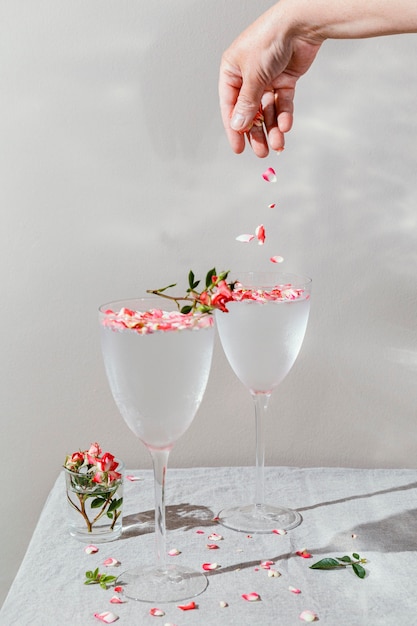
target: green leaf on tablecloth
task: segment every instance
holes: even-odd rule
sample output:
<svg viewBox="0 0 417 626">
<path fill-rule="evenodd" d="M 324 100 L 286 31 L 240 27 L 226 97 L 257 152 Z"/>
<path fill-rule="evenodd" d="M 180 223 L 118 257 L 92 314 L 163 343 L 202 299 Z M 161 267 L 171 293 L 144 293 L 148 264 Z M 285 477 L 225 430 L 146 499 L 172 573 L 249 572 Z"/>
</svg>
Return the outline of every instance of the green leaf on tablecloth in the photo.
<svg viewBox="0 0 417 626">
<path fill-rule="evenodd" d="M 341 557 L 337 557 L 338 561 L 340 561 L 348 563 L 352 563 L 352 561 L 350 557 L 346 555 L 346 556 Z"/>
<path fill-rule="evenodd" d="M 357 563 L 353 563 L 352 566 L 352 568 L 357 576 L 362 579 L 365 578 L 366 574 L 366 572 L 364 568 L 359 564 Z"/>
<path fill-rule="evenodd" d="M 328 557 L 321 560 L 310 566 L 310 569 L 332 569 L 344 567 L 343 565 L 339 563 L 336 559 Z"/>
<path fill-rule="evenodd" d="M 360 558 L 361 558 L 359 554 L 355 553 L 352 554 L 352 555 L 354 559 L 360 560 Z"/>
</svg>

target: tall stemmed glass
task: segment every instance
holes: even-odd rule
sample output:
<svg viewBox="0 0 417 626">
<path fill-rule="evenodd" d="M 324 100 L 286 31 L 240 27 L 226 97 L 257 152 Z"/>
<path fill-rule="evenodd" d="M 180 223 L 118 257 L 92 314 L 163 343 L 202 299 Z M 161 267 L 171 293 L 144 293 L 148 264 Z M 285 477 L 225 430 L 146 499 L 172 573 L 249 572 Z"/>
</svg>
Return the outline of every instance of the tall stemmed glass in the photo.
<svg viewBox="0 0 417 626">
<path fill-rule="evenodd" d="M 184 567 L 168 564 L 166 560 L 166 535 L 164 493 L 166 471 L 169 454 L 175 443 L 191 424 L 203 397 L 209 375 L 212 356 L 214 332 L 214 319 L 209 315 L 195 314 L 183 315 L 177 311 L 167 312 L 171 307 L 171 302 L 164 302 L 164 313 L 160 311 L 161 298 L 153 297 L 109 303 L 101 306 L 99 312 L 102 348 L 105 366 L 111 390 L 118 409 L 131 430 L 144 443 L 151 455 L 154 470 L 156 563 L 148 567 L 138 566 L 118 576 L 126 596 L 132 599 L 153 602 L 172 602 L 196 596 L 206 589 L 207 579 L 203 574 Z"/>
<path fill-rule="evenodd" d="M 275 529 L 289 530 L 300 524 L 302 518 L 298 512 L 279 506 L 265 504 L 264 489 L 265 423 L 269 399 L 273 391 L 287 375 L 296 360 L 304 338 L 310 309 L 311 280 L 306 277 L 276 272 L 238 274 L 237 279 L 241 285 L 242 298 L 227 303 L 228 313 L 216 311 L 216 323 L 225 354 L 236 375 L 249 390 L 254 401 L 256 426 L 256 482 L 254 502 L 248 505 L 228 508 L 219 512 L 219 522 L 225 526 L 236 530 L 253 533 L 270 532 Z"/>
</svg>

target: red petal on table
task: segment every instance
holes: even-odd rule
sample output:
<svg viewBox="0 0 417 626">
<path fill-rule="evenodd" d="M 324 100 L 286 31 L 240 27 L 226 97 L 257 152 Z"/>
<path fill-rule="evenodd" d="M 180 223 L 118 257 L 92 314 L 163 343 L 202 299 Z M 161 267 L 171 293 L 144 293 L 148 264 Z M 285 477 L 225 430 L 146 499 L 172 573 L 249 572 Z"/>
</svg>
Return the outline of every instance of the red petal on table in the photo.
<svg viewBox="0 0 417 626">
<path fill-rule="evenodd" d="M 194 601 L 193 601 L 186 605 L 179 605 L 176 607 L 184 611 L 196 609 L 197 607 L 197 606 Z"/>
<path fill-rule="evenodd" d="M 199 534 L 204 534 L 206 533 L 202 530 L 197 530 L 196 533 Z"/>
<path fill-rule="evenodd" d="M 258 593 L 254 592 L 247 594 L 242 594 L 242 598 L 247 601 L 251 602 L 258 601 L 260 600 L 260 596 Z"/>
<path fill-rule="evenodd" d="M 174 548 L 172 549 L 168 552 L 169 557 L 170 556 L 176 556 L 182 553 L 178 550 L 179 549 Z"/>
<path fill-rule="evenodd" d="M 120 561 L 114 558 L 107 558 L 104 562 L 103 560 L 103 565 L 107 567 L 112 567 L 120 565 Z"/>
<path fill-rule="evenodd" d="M 140 477 L 138 477 L 134 475 L 128 475 L 127 474 L 126 479 L 133 482 L 138 481 L 144 480 Z"/>
<path fill-rule="evenodd" d="M 223 536 L 219 534 L 215 533 L 213 533 L 209 535 L 208 538 L 210 541 L 218 541 L 223 540 Z"/>
<path fill-rule="evenodd" d="M 272 203 L 268 205 L 268 208 L 272 209 L 275 208 L 276 204 L 274 203 Z"/>
<path fill-rule="evenodd" d="M 120 597 L 115 595 L 116 596 L 112 596 L 110 600 L 110 603 L 118 604 L 122 604 L 124 602 Z"/>
<path fill-rule="evenodd" d="M 248 243 L 254 239 L 254 235 L 252 234 L 241 234 L 236 237 L 236 241 L 247 243 Z"/>
<path fill-rule="evenodd" d="M 267 182 L 271 182 L 275 183 L 277 180 L 276 173 L 274 169 L 270 167 L 262 174 L 262 176 Z"/>
<path fill-rule="evenodd" d="M 306 622 L 313 622 L 317 620 L 318 619 L 317 615 L 313 612 L 309 610 L 304 610 L 299 616 L 300 619 Z"/>
<path fill-rule="evenodd" d="M 258 240 L 258 244 L 261 245 L 263 245 L 265 241 L 266 236 L 265 233 L 265 229 L 263 225 L 261 224 L 256 228 L 255 233 Z"/>
<path fill-rule="evenodd" d="M 306 549 L 302 549 L 304 550 L 298 551 L 296 553 L 297 555 L 303 558 L 311 558 L 312 556 Z"/>
<path fill-rule="evenodd" d="M 264 569 L 270 569 L 270 566 L 275 564 L 273 563 L 275 562 L 268 560 L 267 560 L 260 563 L 260 567 Z"/>
<path fill-rule="evenodd" d="M 202 566 L 203 570 L 208 571 L 214 570 L 219 568 L 219 565 L 216 563 L 204 563 Z"/>
<path fill-rule="evenodd" d="M 88 554 L 93 554 L 98 552 L 99 548 L 94 545 L 89 545 L 85 547 L 84 551 Z"/>
<path fill-rule="evenodd" d="M 282 263 L 284 260 L 285 259 L 281 256 L 273 256 L 269 258 L 272 263 Z"/>
<path fill-rule="evenodd" d="M 206 544 L 206 548 L 210 550 L 219 549 L 219 546 L 216 544 Z"/>
<path fill-rule="evenodd" d="M 114 586 L 114 591 L 118 593 L 121 593 L 123 591 L 123 587 L 121 586 L 116 586 L 115 588 Z"/>
<path fill-rule="evenodd" d="M 107 624 L 112 623 L 118 620 L 119 618 L 118 616 L 111 612 L 105 611 L 106 612 L 99 613 L 95 613 L 94 616 L 97 619 Z"/>
<path fill-rule="evenodd" d="M 295 594 L 300 594 L 301 592 L 301 590 L 292 586 L 289 586 L 289 591 Z"/>
<path fill-rule="evenodd" d="M 282 529 L 276 529 L 272 530 L 272 533 L 279 535 L 283 535 L 287 534 L 287 531 Z"/>
<path fill-rule="evenodd" d="M 162 610 L 158 608 L 152 608 L 149 610 L 149 614 L 153 616 L 164 616 L 165 614 L 166 613 Z"/>
</svg>

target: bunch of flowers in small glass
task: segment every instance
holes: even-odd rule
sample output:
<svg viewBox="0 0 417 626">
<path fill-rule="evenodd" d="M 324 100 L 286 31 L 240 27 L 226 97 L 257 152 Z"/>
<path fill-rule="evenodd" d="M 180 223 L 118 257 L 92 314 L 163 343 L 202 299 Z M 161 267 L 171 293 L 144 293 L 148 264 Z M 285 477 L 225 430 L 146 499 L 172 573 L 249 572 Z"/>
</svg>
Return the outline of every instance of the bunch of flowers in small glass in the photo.
<svg viewBox="0 0 417 626">
<path fill-rule="evenodd" d="M 66 457 L 64 465 L 66 480 L 66 492 L 69 509 L 69 530 L 71 535 L 82 541 L 90 541 L 93 534 L 95 541 L 107 541 L 115 539 L 120 536 L 122 529 L 123 481 L 123 463 L 108 452 L 103 453 L 98 443 L 93 443 L 88 450 L 75 452 Z"/>
</svg>

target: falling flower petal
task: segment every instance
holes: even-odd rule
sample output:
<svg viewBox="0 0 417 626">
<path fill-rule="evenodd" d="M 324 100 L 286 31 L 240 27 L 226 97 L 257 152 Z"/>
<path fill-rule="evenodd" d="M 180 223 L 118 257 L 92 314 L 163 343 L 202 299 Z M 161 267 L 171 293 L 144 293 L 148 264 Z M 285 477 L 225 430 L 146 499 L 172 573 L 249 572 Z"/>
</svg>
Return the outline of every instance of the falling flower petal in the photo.
<svg viewBox="0 0 417 626">
<path fill-rule="evenodd" d="M 217 569 L 220 567 L 217 563 L 204 563 L 202 566 L 202 567 L 205 571 L 209 571 Z"/>
<path fill-rule="evenodd" d="M 275 183 L 277 180 L 276 173 L 274 169 L 270 167 L 262 174 L 262 176 L 267 182 L 271 182 Z"/>
<path fill-rule="evenodd" d="M 110 603 L 118 604 L 122 604 L 123 602 L 123 600 L 119 597 L 115 595 L 116 596 L 112 596 L 110 600 Z"/>
<path fill-rule="evenodd" d="M 247 601 L 251 602 L 258 601 L 260 600 L 260 596 L 258 593 L 254 592 L 247 594 L 242 594 L 242 598 Z"/>
<path fill-rule="evenodd" d="M 275 208 L 276 204 L 274 203 L 272 203 L 268 205 L 268 208 L 272 209 Z"/>
<path fill-rule="evenodd" d="M 169 557 L 170 556 L 176 556 L 182 553 L 178 550 L 179 549 L 174 548 L 172 549 L 168 552 Z"/>
<path fill-rule="evenodd" d="M 305 549 L 299 551 L 297 551 L 296 554 L 301 557 L 304 558 L 310 558 L 313 556 Z"/>
<path fill-rule="evenodd" d="M 256 228 L 255 233 L 258 240 L 258 244 L 261 245 L 263 245 L 265 241 L 266 236 L 265 233 L 265 229 L 263 225 L 261 224 Z"/>
<path fill-rule="evenodd" d="M 279 535 L 286 535 L 287 533 L 287 531 L 283 529 L 276 529 L 272 530 L 272 533 Z"/>
<path fill-rule="evenodd" d="M 225 608 L 228 607 L 228 603 L 224 601 L 220 601 L 219 604 L 221 608 Z"/>
<path fill-rule="evenodd" d="M 184 611 L 196 609 L 197 607 L 197 606 L 194 601 L 191 601 L 189 604 L 185 605 L 179 605 L 176 607 Z"/>
<path fill-rule="evenodd" d="M 162 610 L 158 608 L 152 608 L 149 610 L 149 614 L 153 616 L 164 616 L 165 614 L 166 613 Z"/>
<path fill-rule="evenodd" d="M 236 237 L 236 241 L 242 242 L 244 243 L 248 243 L 254 239 L 254 235 L 252 234 L 242 234 Z"/>
<path fill-rule="evenodd" d="M 101 613 L 96 613 L 95 612 L 94 617 L 103 622 L 108 624 L 116 621 L 120 618 L 118 616 L 111 612 L 106 611 Z"/>
<path fill-rule="evenodd" d="M 300 619 L 306 622 L 312 622 L 316 621 L 317 617 L 317 615 L 313 612 L 309 610 L 304 610 L 299 616 Z"/>
<path fill-rule="evenodd" d="M 268 577 L 279 577 L 282 575 L 277 570 L 271 569 L 269 570 L 268 571 Z"/>
<path fill-rule="evenodd" d="M 123 587 L 121 586 L 116 586 L 115 588 L 114 586 L 114 591 L 118 593 L 121 593 L 123 591 Z"/>
<path fill-rule="evenodd" d="M 295 594 L 300 594 L 301 592 L 301 590 L 292 586 L 289 586 L 289 591 Z"/>
<path fill-rule="evenodd" d="M 136 475 L 128 475 L 127 474 L 126 479 L 132 482 L 139 481 L 143 480 L 143 478 L 135 476 Z"/>
<path fill-rule="evenodd" d="M 216 544 L 206 544 L 206 548 L 210 550 L 219 549 L 219 546 Z"/>
<path fill-rule="evenodd" d="M 274 263 L 282 263 L 284 260 L 285 259 L 281 256 L 272 256 L 270 259 L 271 262 Z"/>
<path fill-rule="evenodd" d="M 275 562 L 268 560 L 267 560 L 260 563 L 260 567 L 264 569 L 270 569 L 270 566 L 275 564 L 273 563 Z"/>
<path fill-rule="evenodd" d="M 114 567 L 120 565 L 120 561 L 119 561 L 115 558 L 110 558 L 112 557 L 108 558 L 104 561 L 103 560 L 103 565 L 107 567 Z"/>
<path fill-rule="evenodd" d="M 210 541 L 218 541 L 223 540 L 223 536 L 219 534 L 215 533 L 213 533 L 209 535 L 208 538 Z"/>
<path fill-rule="evenodd" d="M 84 551 L 88 554 L 92 554 L 97 553 L 99 549 L 94 545 L 89 545 L 85 547 Z"/>
</svg>

